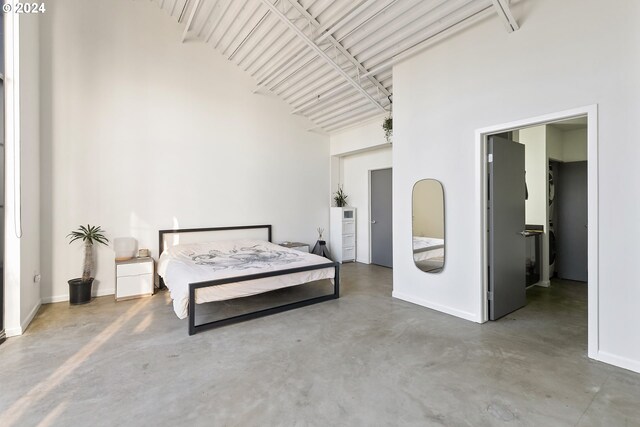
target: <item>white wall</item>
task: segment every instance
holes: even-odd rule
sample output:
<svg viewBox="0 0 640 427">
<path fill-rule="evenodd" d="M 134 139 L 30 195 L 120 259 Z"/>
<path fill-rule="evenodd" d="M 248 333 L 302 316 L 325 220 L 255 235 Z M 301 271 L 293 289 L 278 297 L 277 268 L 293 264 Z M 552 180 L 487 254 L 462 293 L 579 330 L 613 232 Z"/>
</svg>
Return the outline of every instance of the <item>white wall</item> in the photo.
<svg viewBox="0 0 640 427">
<path fill-rule="evenodd" d="M 526 212 L 525 217 L 526 224 L 543 225 L 546 231 L 547 217 L 547 183 L 548 179 L 547 174 L 547 162 L 546 135 L 545 126 L 537 126 L 520 130 L 519 135 L 519 142 L 525 145 L 525 161 L 526 179 L 528 194 L 528 198 L 525 203 Z"/>
<path fill-rule="evenodd" d="M 332 156 L 339 156 L 351 154 L 361 151 L 375 149 L 389 145 L 384 137 L 384 132 L 382 127 L 385 115 L 380 116 L 358 126 L 351 128 L 339 133 L 332 135 L 330 141 L 330 152 Z"/>
<path fill-rule="evenodd" d="M 584 161 L 588 159 L 587 152 L 587 128 L 583 128 L 566 131 L 563 132 L 563 144 L 562 148 L 563 156 L 563 161 L 567 162 Z"/>
<path fill-rule="evenodd" d="M 554 152 L 557 159 L 561 160 L 562 144 L 560 139 L 549 138 L 548 126 L 542 125 L 519 130 L 519 142 L 525 145 L 525 163 L 528 198 L 525 203 L 525 224 L 542 225 L 544 231 L 541 237 L 540 280 L 538 284 L 544 286 L 550 286 L 549 276 L 550 272 L 549 263 L 544 260 L 549 260 L 548 209 L 548 168 L 550 151 Z"/>
<path fill-rule="evenodd" d="M 65 235 L 82 223 L 100 224 L 110 237 L 133 236 L 157 258 L 157 229 L 268 223 L 274 225 L 274 239 L 314 243 L 318 226 L 328 229 L 329 138 L 305 131 L 312 125 L 305 119 L 289 115 L 290 109 L 280 100 L 250 93 L 256 82 L 201 41 L 180 43 L 182 28 L 152 3 L 126 0 L 60 0 L 41 17 L 42 165 L 42 231 L 43 297 L 48 301 L 66 300 L 68 292 L 67 280 L 81 274 L 82 245 L 68 245 Z M 110 248 L 99 247 L 96 275 L 98 294 L 114 292 L 114 251 Z"/>
<path fill-rule="evenodd" d="M 476 155 L 476 129 L 598 103 L 599 113 L 599 290 L 599 359 L 640 371 L 640 331 L 630 326 L 640 324 L 640 287 L 636 286 L 636 265 L 640 249 L 629 233 L 637 229 L 640 207 L 635 198 L 628 196 L 626 189 L 640 183 L 640 169 L 636 165 L 640 152 L 635 129 L 640 110 L 640 31 L 640 1 L 620 0 L 615 7 L 599 0 L 540 0 L 513 4 L 513 12 L 523 25 L 519 31 L 507 34 L 498 18 L 490 18 L 394 68 L 394 296 L 479 322 L 482 317 L 481 213 L 479 159 Z M 444 183 L 446 197 L 447 266 L 440 275 L 425 274 L 413 268 L 410 247 L 404 243 L 411 237 L 411 190 L 413 183 L 426 172 Z"/>
<path fill-rule="evenodd" d="M 357 262 L 370 263 L 369 192 L 369 172 L 372 170 L 390 168 L 392 164 L 392 146 L 385 140 L 382 126 L 385 115 L 381 115 L 373 120 L 331 136 L 330 141 L 330 152 L 332 156 L 331 177 L 331 190 L 333 194 L 337 189 L 338 185 L 342 185 L 348 197 L 349 206 L 357 207 L 356 254 Z"/>
<path fill-rule="evenodd" d="M 564 161 L 563 148 L 563 136 L 564 132 L 552 126 L 548 126 L 544 125 L 546 126 L 541 126 L 543 130 L 546 134 L 545 136 L 547 148 L 547 157 L 553 160 Z M 585 148 L 586 146 L 586 138 L 585 140 Z"/>
<path fill-rule="evenodd" d="M 357 228 L 356 257 L 357 262 L 370 263 L 370 218 L 369 205 L 370 201 L 369 192 L 369 172 L 372 170 L 390 168 L 392 164 L 392 151 L 391 146 L 348 156 L 341 158 L 341 174 L 344 191 L 348 194 L 348 198 L 349 206 L 357 207 Z"/>
</svg>

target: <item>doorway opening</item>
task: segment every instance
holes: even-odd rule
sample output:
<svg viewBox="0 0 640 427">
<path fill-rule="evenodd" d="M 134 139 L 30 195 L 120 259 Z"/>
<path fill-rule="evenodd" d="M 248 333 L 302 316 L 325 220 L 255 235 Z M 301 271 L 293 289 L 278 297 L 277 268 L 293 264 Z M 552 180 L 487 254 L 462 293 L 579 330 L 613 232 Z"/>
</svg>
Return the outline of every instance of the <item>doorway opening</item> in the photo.
<svg viewBox="0 0 640 427">
<path fill-rule="evenodd" d="M 545 298 L 546 292 L 556 298 L 585 295 L 587 311 L 587 345 L 589 357 L 597 358 L 598 344 L 598 318 L 597 199 L 597 105 L 581 108 L 478 130 L 480 163 L 479 174 L 483 229 L 482 244 L 483 287 L 479 296 L 483 316 L 482 321 L 495 320 L 519 309 L 527 304 L 527 299 Z"/>
</svg>

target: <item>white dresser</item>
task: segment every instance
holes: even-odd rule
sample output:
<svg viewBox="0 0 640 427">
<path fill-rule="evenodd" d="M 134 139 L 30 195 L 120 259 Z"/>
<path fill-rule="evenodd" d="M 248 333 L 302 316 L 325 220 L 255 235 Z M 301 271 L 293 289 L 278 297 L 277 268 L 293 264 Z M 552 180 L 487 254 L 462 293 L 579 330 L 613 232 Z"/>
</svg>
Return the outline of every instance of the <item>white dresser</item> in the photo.
<svg viewBox="0 0 640 427">
<path fill-rule="evenodd" d="M 154 260 L 150 257 L 134 258 L 130 260 L 122 261 L 116 261 L 116 290 L 115 297 L 117 301 L 150 295 L 154 294 Z"/>
<path fill-rule="evenodd" d="M 356 257 L 356 208 L 350 207 L 332 207 L 330 214 L 330 251 L 335 261 L 340 262 L 355 261 Z"/>
</svg>

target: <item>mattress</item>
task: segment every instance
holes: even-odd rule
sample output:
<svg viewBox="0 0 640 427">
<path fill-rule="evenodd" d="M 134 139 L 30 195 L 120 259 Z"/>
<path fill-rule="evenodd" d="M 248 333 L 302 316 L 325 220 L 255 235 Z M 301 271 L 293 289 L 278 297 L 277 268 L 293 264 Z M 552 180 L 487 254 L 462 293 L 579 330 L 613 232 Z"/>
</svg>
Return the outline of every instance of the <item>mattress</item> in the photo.
<svg viewBox="0 0 640 427">
<path fill-rule="evenodd" d="M 429 237 L 413 236 L 413 245 L 414 261 L 436 260 L 443 261 L 444 257 L 444 239 L 435 238 Z"/>
<path fill-rule="evenodd" d="M 235 240 L 177 245 L 163 251 L 158 263 L 158 273 L 169 290 L 176 315 L 182 319 L 188 317 L 189 284 L 208 281 L 329 263 L 328 259 L 315 255 L 279 246 L 265 241 L 255 240 Z M 195 299 L 197 304 L 249 296 L 273 290 L 325 279 L 334 279 L 335 269 L 331 267 L 301 272 L 196 289 Z"/>
</svg>

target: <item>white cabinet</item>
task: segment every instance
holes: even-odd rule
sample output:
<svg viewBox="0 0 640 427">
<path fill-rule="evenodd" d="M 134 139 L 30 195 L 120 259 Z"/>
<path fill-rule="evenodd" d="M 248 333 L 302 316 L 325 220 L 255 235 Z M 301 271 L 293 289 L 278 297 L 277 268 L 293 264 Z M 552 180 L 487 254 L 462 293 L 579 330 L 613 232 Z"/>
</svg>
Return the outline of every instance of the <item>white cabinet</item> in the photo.
<svg viewBox="0 0 640 427">
<path fill-rule="evenodd" d="M 151 295 L 154 293 L 154 260 L 150 257 L 134 258 L 130 260 L 122 261 L 116 261 L 116 290 L 115 297 L 117 301 Z"/>
<path fill-rule="evenodd" d="M 332 207 L 330 215 L 330 251 L 335 261 L 340 262 L 355 261 L 356 257 L 356 209 L 352 207 Z"/>
</svg>

